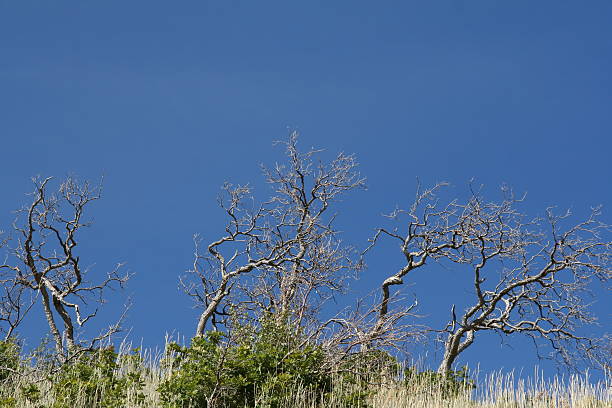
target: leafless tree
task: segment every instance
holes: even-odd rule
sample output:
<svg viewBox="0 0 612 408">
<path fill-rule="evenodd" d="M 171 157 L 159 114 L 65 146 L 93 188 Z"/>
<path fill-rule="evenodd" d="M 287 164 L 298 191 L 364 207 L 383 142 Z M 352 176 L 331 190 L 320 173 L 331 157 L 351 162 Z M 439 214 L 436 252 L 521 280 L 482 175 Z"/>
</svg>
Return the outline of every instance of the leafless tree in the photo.
<svg viewBox="0 0 612 408">
<path fill-rule="evenodd" d="M 384 319 L 380 317 L 382 298 L 372 295 L 358 299 L 335 316 L 318 325 L 316 330 L 306 340 L 319 336 L 319 343 L 330 352 L 322 368 L 328 372 L 345 371 L 345 366 L 341 363 L 350 357 L 359 354 L 396 351 L 402 353 L 407 351 L 406 346 L 423 339 L 427 328 L 420 324 L 416 324 L 414 320 L 422 317 L 414 313 L 418 304 L 416 300 L 411 303 L 401 296 L 393 296 L 387 300 L 388 309 Z M 362 373 L 352 372 L 356 374 L 363 374 L 366 378 L 368 373 Z M 362 366 L 367 370 L 372 367 Z"/>
<path fill-rule="evenodd" d="M 460 244 L 454 238 L 441 230 L 443 226 L 438 224 L 439 220 L 433 222 L 435 217 L 445 218 L 445 211 L 437 212 L 432 204 L 428 202 L 435 196 L 435 192 L 447 184 L 441 183 L 424 191 L 417 190 L 416 198 L 409 210 L 397 209 L 385 216 L 395 221 L 405 215 L 410 219 L 406 235 L 399 234 L 397 229 L 391 230 L 384 228 L 379 228 L 362 255 L 364 255 L 376 245 L 383 236 L 399 241 L 401 251 L 407 263 L 396 272 L 386 277 L 381 284 L 381 295 L 377 306 L 375 323 L 370 326 L 368 337 L 373 339 L 388 331 L 390 326 L 394 326 L 397 319 L 410 315 L 413 309 L 417 306 L 417 302 L 407 306 L 401 306 L 396 310 L 392 310 L 393 298 L 398 295 L 392 293 L 391 287 L 404 284 L 404 277 L 413 270 L 424 266 L 429 259 L 435 260 L 450 255 L 451 250 L 458 248 Z"/>
<path fill-rule="evenodd" d="M 529 219 L 517 209 L 522 199 L 517 199 L 508 188 L 502 188 L 503 198 L 498 202 L 486 202 L 478 192 L 471 191 L 471 196 L 464 204 L 456 200 L 441 206 L 435 194 L 444 184 L 440 184 L 431 189 L 417 192 L 416 200 L 409 210 L 396 210 L 389 217 L 398 220 L 407 216 L 407 232 L 401 233 L 397 230 L 379 229 L 373 240 L 372 245 L 383 235 L 398 241 L 406 263 L 399 271 L 386 279 L 383 285 L 383 306 L 380 310 L 381 320 L 388 313 L 386 304 L 391 286 L 401 284 L 408 273 L 433 261 L 450 263 L 461 272 L 472 271 L 474 302 L 458 318 L 453 304 L 451 320 L 443 331 L 446 335 L 443 359 L 438 369 L 442 373 L 449 372 L 460 353 L 473 344 L 477 332 L 487 330 L 507 335 L 520 333 L 530 336 L 538 347 L 544 341 L 552 346 L 555 356 L 567 363 L 575 362 L 578 350 L 590 358 L 600 350 L 595 339 L 579 336 L 579 327 L 596 322 L 596 318 L 589 313 L 589 302 L 585 295 L 595 280 L 606 282 L 610 279 L 611 242 L 604 237 L 610 230 L 608 226 L 599 221 L 600 211 L 595 208 L 587 220 L 571 225 L 569 212 L 561 216 L 555 215 L 552 208 L 547 210 L 546 217 Z"/>
<path fill-rule="evenodd" d="M 99 283 L 89 283 L 89 269 L 83 267 L 76 249 L 79 242 L 79 233 L 82 228 L 91 225 L 84 218 L 85 211 L 90 203 L 100 198 L 100 187 L 92 187 L 88 182 L 80 183 L 73 178 L 67 178 L 55 193 L 49 191 L 51 178 L 41 179 L 35 177 L 31 203 L 18 212 L 18 217 L 13 226 L 15 234 L 12 247 L 8 247 L 8 252 L 4 263 L 0 265 L 0 281 L 3 291 L 1 319 L 8 327 L 5 331 L 7 336 L 11 335 L 35 302 L 39 299 L 58 355 L 62 360 L 79 350 L 90 349 L 119 330 L 119 323 L 113 324 L 99 335 L 87 341 L 77 338 L 78 330 L 95 316 L 99 305 L 103 303 L 102 291 L 115 285 L 122 287 L 128 279 L 128 275 L 119 275 L 120 264 Z M 97 306 L 87 312 L 88 301 L 93 301 Z M 58 317 L 63 326 L 57 323 Z"/>
<path fill-rule="evenodd" d="M 197 277 L 196 281 L 183 279 L 183 287 L 203 308 L 196 330 L 196 336 L 202 336 L 209 325 L 216 328 L 218 324 L 228 324 L 227 316 L 240 316 L 270 314 L 302 328 L 315 318 L 319 307 L 329 298 L 345 288 L 344 281 L 358 266 L 352 259 L 353 251 L 350 247 L 343 245 L 333 225 L 335 216 L 331 211 L 332 205 L 346 192 L 364 187 L 364 181 L 355 170 L 356 164 L 354 157 L 340 154 L 328 164 L 313 161 L 319 151 L 313 150 L 303 153 L 297 150 L 297 134 L 293 133 L 285 144 L 288 163 L 276 165 L 273 169 L 262 168 L 267 182 L 272 190 L 271 196 L 263 203 L 257 205 L 249 186 L 224 185 L 224 196 L 218 201 L 226 214 L 228 221 L 224 235 L 207 246 L 205 255 L 201 253 L 197 236 L 195 259 L 190 275 Z"/>
<path fill-rule="evenodd" d="M 2 294 L 0 297 L 0 331 L 5 342 L 14 336 L 17 329 L 36 302 L 35 295 L 28 290 L 24 286 L 16 284 L 14 279 L 0 279 Z"/>
<path fill-rule="evenodd" d="M 338 201 L 347 193 L 365 187 L 365 181 L 356 171 L 355 157 L 340 153 L 328 163 L 318 160 L 321 152 L 317 150 L 300 151 L 297 147 L 297 134 L 293 133 L 283 145 L 286 149 L 286 162 L 262 170 L 272 194 L 264 201 L 258 204 L 249 186 L 225 185 L 220 203 L 228 220 L 224 235 L 203 249 L 200 237 L 196 236 L 193 268 L 181 280 L 184 289 L 203 309 L 196 330 L 196 336 L 203 336 L 207 329 L 221 329 L 230 334 L 234 328 L 257 327 L 271 318 L 284 327 L 294 331 L 298 338 L 287 355 L 301 350 L 308 345 L 317 344 L 327 351 L 325 362 L 319 369 L 328 373 L 368 368 L 364 365 L 344 364 L 367 353 L 369 358 L 378 356 L 377 351 L 395 349 L 405 350 L 403 346 L 423 335 L 423 329 L 407 319 L 415 314 L 416 302 L 410 303 L 398 296 L 368 296 L 355 300 L 353 305 L 334 312 L 333 308 L 338 303 L 329 301 L 346 292 L 349 282 L 364 267 L 363 258 L 349 246 L 343 244 L 340 231 L 334 227 Z M 371 373 L 352 373 L 368 377 Z"/>
<path fill-rule="evenodd" d="M 458 319 L 453 306 L 451 322 L 441 331 L 446 335 L 444 359 L 438 370 L 448 373 L 459 354 L 473 343 L 476 331 L 489 330 L 507 334 L 520 333 L 548 341 L 565 361 L 569 363 L 572 348 L 581 348 L 588 354 L 595 349 L 594 340 L 578 336 L 580 326 L 594 322 L 584 295 L 595 278 L 606 281 L 610 278 L 610 243 L 603 239 L 609 228 L 598 221 L 599 209 L 583 222 L 565 229 L 570 216 L 556 217 L 550 209 L 545 218 L 529 219 L 517 210 L 521 203 L 506 187 L 499 202 L 485 202 L 479 193 L 473 191 L 465 203 L 454 200 L 442 206 L 437 197 L 445 183 L 424 190 L 418 189 L 414 203 L 407 210 L 397 209 L 388 217 L 399 222 L 406 219 L 405 230 L 379 228 L 365 254 L 384 237 L 398 241 L 405 263 L 403 267 L 382 279 L 376 299 L 363 299 L 331 318 L 321 319 L 320 309 L 328 300 L 346 289 L 345 280 L 361 266 L 351 248 L 343 245 L 339 233 L 334 227 L 333 206 L 343 194 L 364 186 L 364 181 L 358 174 L 353 156 L 339 155 L 328 164 L 315 161 L 316 149 L 302 153 L 297 148 L 297 135 L 293 133 L 286 144 L 287 164 L 264 170 L 267 183 L 273 189 L 270 198 L 258 205 L 249 186 L 225 185 L 220 203 L 228 219 L 225 234 L 201 251 L 201 240 L 196 236 L 196 252 L 190 276 L 196 280 L 182 279 L 184 289 L 204 308 L 195 331 L 201 337 L 208 328 L 229 327 L 234 319 L 271 315 L 301 330 L 305 341 L 316 341 L 330 349 L 340 349 L 346 352 L 392 347 L 421 335 L 424 330 L 406 320 L 415 313 L 416 302 L 405 302 L 393 288 L 402 284 L 411 271 L 439 262 L 473 274 L 475 303 Z"/>
</svg>

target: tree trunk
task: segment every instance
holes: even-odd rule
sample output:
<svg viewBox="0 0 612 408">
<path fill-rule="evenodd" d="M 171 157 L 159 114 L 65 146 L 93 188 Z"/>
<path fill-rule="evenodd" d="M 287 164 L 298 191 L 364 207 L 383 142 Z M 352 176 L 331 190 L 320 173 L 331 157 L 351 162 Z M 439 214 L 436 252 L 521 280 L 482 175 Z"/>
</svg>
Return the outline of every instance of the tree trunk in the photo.
<svg viewBox="0 0 612 408">
<path fill-rule="evenodd" d="M 38 284 L 40 285 L 39 289 L 42 296 L 44 313 L 46 318 L 52 335 L 56 344 L 56 350 L 59 355 L 63 355 L 64 350 L 63 349 L 62 338 L 54 319 L 50 304 L 49 295 L 45 286 L 41 283 Z"/>
<path fill-rule="evenodd" d="M 438 373 L 446 375 L 452 370 L 453 363 L 461 352 L 462 352 L 474 342 L 474 331 L 462 328 L 457 331 L 457 332 L 449 334 L 449 337 L 445 344 L 444 357 L 438 369 Z M 465 334 L 465 340 L 461 341 Z"/>
</svg>

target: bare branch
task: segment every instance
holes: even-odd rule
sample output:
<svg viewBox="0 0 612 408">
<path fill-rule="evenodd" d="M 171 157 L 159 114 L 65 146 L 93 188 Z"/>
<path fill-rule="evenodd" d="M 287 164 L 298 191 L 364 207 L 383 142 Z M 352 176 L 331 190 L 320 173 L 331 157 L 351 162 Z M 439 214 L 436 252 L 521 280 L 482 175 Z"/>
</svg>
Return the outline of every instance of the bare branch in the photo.
<svg viewBox="0 0 612 408">
<path fill-rule="evenodd" d="M 101 283 L 91 284 L 87 279 L 89 272 L 81 267 L 81 262 L 76 250 L 79 240 L 79 231 L 90 224 L 84 217 L 85 209 L 93 202 L 100 198 L 101 188 L 69 177 L 62 182 L 55 193 L 49 192 L 50 178 L 35 178 L 30 204 L 18 212 L 18 217 L 13 226 L 17 237 L 14 244 L 9 250 L 6 260 L 0 267 L 0 279 L 4 292 L 2 314 L 6 319 L 0 319 L 8 324 L 7 336 L 12 334 L 28 312 L 39 299 L 59 356 L 65 358 L 86 344 L 76 340 L 76 335 L 80 328 L 96 315 L 97 308 L 89 312 L 85 312 L 85 305 L 92 297 L 96 304 L 103 304 L 103 291 L 114 286 L 122 287 L 129 278 L 127 274 L 119 275 L 119 267 L 109 273 Z M 106 338 L 118 330 L 114 329 L 107 333 Z M 63 328 L 58 327 L 58 316 Z"/>
<path fill-rule="evenodd" d="M 600 213 L 599 208 L 594 209 L 587 219 L 568 228 L 563 226 L 569 222 L 570 212 L 558 216 L 549 208 L 544 219 L 529 219 L 516 208 L 525 197 L 516 198 L 509 188 L 502 186 L 502 200 L 498 202 L 487 202 L 470 185 L 471 197 L 464 203 L 453 201 L 441 207 L 434 194 L 438 186 L 417 195 L 415 202 L 408 211 L 396 210 L 390 217 L 407 216 L 407 232 L 403 235 L 379 230 L 372 240 L 374 244 L 382 234 L 403 240 L 400 249 L 406 261 L 405 266 L 382 283 L 383 298 L 380 309 L 381 319 L 389 312 L 385 300 L 390 294 L 389 287 L 403 283 L 402 278 L 412 270 L 425 265 L 428 260 L 445 261 L 458 268 L 472 270 L 474 303 L 458 318 L 453 305 L 451 319 L 444 330 L 447 334 L 444 357 L 439 370 L 447 373 L 459 354 L 473 344 L 476 332 L 489 329 L 507 335 L 521 333 L 546 342 L 553 348 L 555 356 L 568 365 L 576 361 L 577 352 L 581 351 L 587 359 L 593 357 L 599 349 L 594 339 L 578 335 L 579 327 L 596 322 L 588 310 L 589 302 L 584 298 L 593 280 L 606 281 L 610 278 L 611 242 L 604 239 L 610 228 L 598 220 Z"/>
<path fill-rule="evenodd" d="M 296 327 L 310 327 L 315 331 L 319 323 L 317 316 L 322 305 L 345 288 L 345 282 L 358 268 L 353 249 L 342 244 L 338 232 L 334 228 L 335 215 L 329 209 L 344 193 L 365 187 L 365 181 L 355 170 L 357 164 L 353 156 L 340 154 L 328 164 L 314 160 L 319 151 L 300 152 L 297 147 L 297 134 L 293 132 L 288 141 L 280 143 L 286 148 L 287 162 L 262 170 L 273 195 L 257 206 L 250 187 L 226 184 L 219 202 L 227 217 L 225 234 L 208 245 L 203 252 L 199 237 L 195 237 L 196 247 L 193 266 L 187 277 L 181 279 L 182 288 L 203 308 L 195 333 L 202 337 L 207 327 L 230 326 L 229 317 L 255 320 L 263 314 L 272 314 L 278 319 L 294 323 Z"/>
</svg>

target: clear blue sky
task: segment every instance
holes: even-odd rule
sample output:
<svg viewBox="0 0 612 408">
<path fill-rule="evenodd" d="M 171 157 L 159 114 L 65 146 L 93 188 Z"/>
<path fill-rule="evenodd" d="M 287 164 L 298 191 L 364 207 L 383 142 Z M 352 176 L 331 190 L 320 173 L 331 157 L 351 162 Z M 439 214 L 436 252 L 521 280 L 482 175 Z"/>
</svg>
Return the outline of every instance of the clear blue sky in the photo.
<svg viewBox="0 0 612 408">
<path fill-rule="evenodd" d="M 105 174 L 104 199 L 91 208 L 96 223 L 82 243 L 82 259 L 100 273 L 123 261 L 135 275 L 125 293 L 109 294 L 109 320 L 121 298 L 129 295 L 135 301 L 127 322 L 132 340 L 150 346 L 162 343 L 165 332 L 193 334 L 197 313 L 177 288 L 177 276 L 191 265 L 191 235 L 198 232 L 210 240 L 218 236 L 222 226 L 215 199 L 224 180 L 261 186 L 258 165 L 282 160 L 282 152 L 271 141 L 286 138 L 289 128 L 301 131 L 301 146 L 356 153 L 370 188 L 342 202 L 339 221 L 350 242 L 362 248 L 381 219 L 380 214 L 411 202 L 417 176 L 426 184 L 446 179 L 460 195 L 471 177 L 493 189 L 505 182 L 528 195 L 528 211 L 535 215 L 551 204 L 583 214 L 593 205 L 604 204 L 604 220 L 611 221 L 612 79 L 612 1 L 400 1 L 394 2 L 320 1 L 119 1 L 89 2 L 2 0 L 0 4 L 0 226 L 7 231 L 14 216 L 9 212 L 25 204 L 31 176 L 76 174 L 94 180 Z M 502 347 L 495 336 L 481 338 L 460 360 L 487 370 L 500 367 L 530 370 L 536 362 L 526 341 L 511 342 L 514 348 Z M 434 298 L 429 287 L 454 280 L 423 273 L 412 282 L 430 322 L 442 326 L 452 302 L 460 304 L 468 292 L 456 293 L 451 286 Z M 373 255 L 356 291 L 378 283 L 382 275 L 400 266 L 401 256 L 390 250 Z M 595 306 L 605 327 L 610 325 L 611 299 L 600 296 Z M 41 320 L 26 331 L 34 339 L 45 327 Z"/>
</svg>

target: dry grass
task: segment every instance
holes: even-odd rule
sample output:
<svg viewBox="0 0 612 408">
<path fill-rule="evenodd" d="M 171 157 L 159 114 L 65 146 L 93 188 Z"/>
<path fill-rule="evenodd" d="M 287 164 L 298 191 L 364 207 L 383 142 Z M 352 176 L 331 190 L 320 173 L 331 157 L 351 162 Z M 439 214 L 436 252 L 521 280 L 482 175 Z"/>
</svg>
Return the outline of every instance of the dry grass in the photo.
<svg viewBox="0 0 612 408">
<path fill-rule="evenodd" d="M 515 378 L 514 374 L 494 373 L 478 381 L 475 391 L 465 390 L 452 397 L 445 397 L 436 385 L 414 382 L 408 387 L 397 382 L 377 386 L 368 400 L 367 407 L 376 408 L 418 408 L 433 407 L 456 408 L 542 408 L 546 407 L 575 408 L 607 408 L 612 406 L 612 384 L 610 375 L 606 375 L 604 380 L 597 382 L 590 381 L 588 375 L 546 379 L 539 375 L 525 378 Z M 55 402 L 51 389 L 52 379 L 47 372 L 23 371 L 19 375 L 13 375 L 5 382 L 0 385 L 0 408 L 32 408 L 53 407 Z M 136 392 L 128 393 L 127 400 L 120 406 L 138 408 L 145 407 L 150 408 L 162 406 L 157 388 L 170 373 L 162 367 L 160 354 L 141 353 L 141 363 L 128 360 L 118 368 L 117 374 L 121 376 L 138 369 L 144 386 L 140 392 L 145 397 L 139 399 Z M 281 406 L 301 408 L 333 408 L 348 407 L 336 396 L 342 393 L 331 393 L 323 404 L 303 389 L 296 388 Z M 29 400 L 23 395 L 29 384 L 35 384 L 40 391 L 38 400 Z M 73 407 L 92 407 L 83 402 L 83 398 L 77 397 L 73 402 Z M 338 391 L 346 386 L 339 381 L 335 386 Z"/>
<path fill-rule="evenodd" d="M 557 378 L 547 380 L 535 378 L 515 379 L 513 374 L 496 373 L 489 376 L 479 383 L 475 391 L 465 391 L 451 398 L 446 397 L 436 388 L 428 384 L 414 384 L 410 388 L 395 385 L 381 386 L 368 402 L 368 407 L 375 408 L 428 408 L 432 407 L 451 408 L 547 408 L 553 407 L 566 408 L 608 408 L 612 406 L 612 386 L 609 379 L 594 383 L 589 381 L 587 376 L 571 376 L 567 381 Z M 341 401 L 328 401 L 323 405 L 309 403 L 306 394 L 297 392 L 293 395 L 293 400 L 285 402 L 287 407 L 310 408 L 343 408 Z"/>
</svg>

